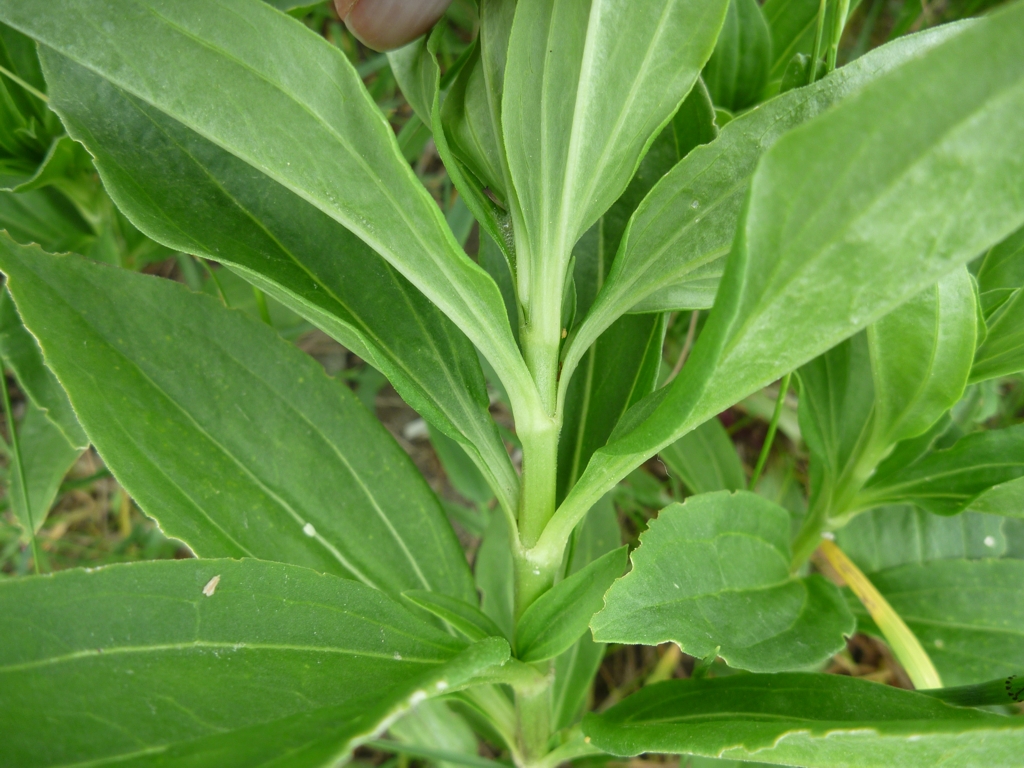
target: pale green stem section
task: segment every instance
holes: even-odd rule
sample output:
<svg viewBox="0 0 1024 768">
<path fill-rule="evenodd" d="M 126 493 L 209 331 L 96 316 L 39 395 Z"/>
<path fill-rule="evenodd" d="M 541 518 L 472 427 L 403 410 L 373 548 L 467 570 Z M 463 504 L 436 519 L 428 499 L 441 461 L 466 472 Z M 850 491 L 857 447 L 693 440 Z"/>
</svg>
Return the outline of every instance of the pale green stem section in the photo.
<svg viewBox="0 0 1024 768">
<path fill-rule="evenodd" d="M 486 716 L 494 728 L 505 742 L 511 753 L 514 761 L 521 762 L 521 757 L 516 739 L 516 718 L 513 704 L 509 699 L 500 689 L 493 685 L 472 686 L 456 695 L 461 698 Z"/>
<path fill-rule="evenodd" d="M 884 636 L 894 654 L 908 674 L 916 689 L 942 688 L 941 679 L 930 658 L 916 637 L 891 606 L 868 579 L 834 542 L 824 538 L 820 545 L 820 550 L 830 564 L 843 579 L 864 606 Z"/>
<path fill-rule="evenodd" d="M 771 449 L 776 433 L 787 393 L 788 393 L 792 373 L 787 373 L 782 379 L 779 392 L 766 436 L 758 459 L 750 480 L 748 488 L 754 491 L 762 473 Z"/>
<path fill-rule="evenodd" d="M 205 270 L 208 276 L 214 285 L 219 297 L 226 308 L 230 308 L 230 304 L 219 279 L 215 272 L 210 266 L 205 259 L 197 257 L 193 257 Z"/>
<path fill-rule="evenodd" d="M 253 285 L 252 289 L 258 311 L 262 320 L 266 325 L 271 326 L 273 325 L 266 300 L 265 294 L 257 287 Z"/>
<path fill-rule="evenodd" d="M 588 738 L 584 736 L 578 725 L 570 733 L 569 738 L 561 745 L 549 753 L 542 759 L 533 764 L 533 768 L 555 768 L 562 763 L 591 755 L 603 754 L 601 751 L 591 745 Z"/>
<path fill-rule="evenodd" d="M 3 407 L 11 442 L 12 457 L 17 466 L 17 475 L 16 480 L 19 484 L 22 502 L 25 506 L 29 527 L 29 533 L 33 558 L 33 567 L 36 574 L 40 573 L 38 546 L 35 531 L 35 524 L 27 489 L 23 459 L 20 448 L 20 442 L 13 416 L 6 380 L 6 369 L 0 362 L 0 393 L 3 399 Z"/>
<path fill-rule="evenodd" d="M 523 547 L 527 549 L 535 545 L 554 512 L 557 471 L 557 459 L 559 426 L 554 418 L 542 413 L 532 413 L 527 418 L 517 421 L 517 433 L 522 444 L 523 454 L 523 465 L 518 522 L 520 539 Z"/>
<path fill-rule="evenodd" d="M 809 85 L 815 83 L 817 72 L 817 66 L 821 53 L 821 48 L 824 30 L 824 25 L 827 6 L 827 0 L 820 0 L 820 4 L 817 19 L 816 33 L 815 35 L 810 64 L 810 70 L 808 80 Z"/>
<path fill-rule="evenodd" d="M 537 766 L 548 754 L 548 742 L 551 732 L 551 678 L 547 675 L 544 685 L 534 690 L 516 690 L 516 708 L 519 721 L 519 746 L 524 766 Z"/>
<path fill-rule="evenodd" d="M 644 681 L 644 685 L 650 685 L 667 680 L 671 678 L 682 657 L 682 653 L 678 645 L 671 643 L 653 670 Z"/>
<path fill-rule="evenodd" d="M 0 65 L 0 74 L 4 75 L 20 86 L 28 92 L 45 103 L 49 102 L 48 96 L 35 88 L 14 73 Z"/>
<path fill-rule="evenodd" d="M 846 21 L 849 11 L 849 0 L 837 0 L 837 4 L 833 21 L 833 26 L 827 58 L 826 71 L 831 73 L 836 67 L 839 45 L 844 30 Z"/>
</svg>

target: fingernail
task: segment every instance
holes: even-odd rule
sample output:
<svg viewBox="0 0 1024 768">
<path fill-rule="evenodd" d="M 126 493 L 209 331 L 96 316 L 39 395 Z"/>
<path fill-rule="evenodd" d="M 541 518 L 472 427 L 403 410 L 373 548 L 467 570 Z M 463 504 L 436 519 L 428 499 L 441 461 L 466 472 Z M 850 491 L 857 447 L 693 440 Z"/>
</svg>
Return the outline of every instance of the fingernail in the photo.
<svg viewBox="0 0 1024 768">
<path fill-rule="evenodd" d="M 425 33 L 439 20 L 452 0 L 335 0 L 337 10 L 351 32 L 366 45 L 378 51 L 390 50 L 403 46 Z"/>
</svg>

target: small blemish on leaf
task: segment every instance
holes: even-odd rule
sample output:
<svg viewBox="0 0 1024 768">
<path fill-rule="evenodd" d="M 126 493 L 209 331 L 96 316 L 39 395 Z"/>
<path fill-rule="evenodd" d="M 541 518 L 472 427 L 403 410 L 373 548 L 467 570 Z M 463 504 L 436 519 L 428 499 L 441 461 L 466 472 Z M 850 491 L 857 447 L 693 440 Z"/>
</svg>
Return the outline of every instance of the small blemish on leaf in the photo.
<svg viewBox="0 0 1024 768">
<path fill-rule="evenodd" d="M 220 575 L 216 575 L 210 579 L 203 589 L 202 592 L 205 596 L 209 597 L 213 595 L 220 580 Z"/>
<path fill-rule="evenodd" d="M 314 526 L 310 523 L 306 523 L 303 527 L 303 531 L 307 536 L 312 537 L 316 535 L 316 531 Z"/>
<path fill-rule="evenodd" d="M 993 536 L 989 535 L 984 538 L 984 543 L 986 547 L 992 548 L 996 546 L 996 541 Z"/>
</svg>

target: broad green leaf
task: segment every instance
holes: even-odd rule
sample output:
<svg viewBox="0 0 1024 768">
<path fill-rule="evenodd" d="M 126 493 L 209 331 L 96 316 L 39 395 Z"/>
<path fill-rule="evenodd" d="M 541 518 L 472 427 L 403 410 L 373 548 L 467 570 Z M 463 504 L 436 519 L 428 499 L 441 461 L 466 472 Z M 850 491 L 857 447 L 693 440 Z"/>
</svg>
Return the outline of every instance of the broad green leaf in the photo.
<svg viewBox="0 0 1024 768">
<path fill-rule="evenodd" d="M 600 715 L 587 716 L 583 728 L 594 746 L 615 755 L 636 755 L 646 752 L 678 753 L 818 768 L 875 768 L 882 765 L 938 765 L 962 768 L 969 766 L 1015 764 L 1024 746 L 1024 720 L 953 706 L 928 696 L 842 675 L 789 673 L 772 675 L 748 675 L 698 680 L 672 680 L 645 688 Z"/>
<path fill-rule="evenodd" d="M 552 719 L 554 729 L 560 729 L 572 725 L 577 719 L 587 699 L 604 656 L 605 644 L 593 642 L 591 633 L 585 631 L 572 647 L 554 660 L 555 677 L 552 687 Z M 567 574 L 571 575 L 620 546 L 622 536 L 614 503 L 610 493 L 600 501 L 581 524 L 572 541 L 567 556 Z"/>
<path fill-rule="evenodd" d="M 502 631 L 489 617 L 473 605 L 457 598 L 423 590 L 412 590 L 401 593 L 404 599 L 442 619 L 470 640 L 475 641 L 494 636 L 503 637 Z"/>
<path fill-rule="evenodd" d="M 32 0 L 6 0 L 0 7 L 0 19 L 206 139 L 303 198 L 361 238 L 407 278 L 469 335 L 503 377 L 525 386 L 528 373 L 517 352 L 497 289 L 489 278 L 457 245 L 438 207 L 404 160 L 393 132 L 342 51 L 304 25 L 255 0 L 234 0 L 202 5 L 202 14 L 189 0 L 59 0 L 43 15 Z M 102 29 L 104 34 L 81 37 L 82 29 Z M 238 119 L 239 110 L 250 114 L 251 119 Z"/>
<path fill-rule="evenodd" d="M 44 413 L 65 438 L 65 442 L 78 449 L 86 449 L 89 441 L 76 416 L 67 395 L 56 378 L 44 362 L 42 353 L 36 340 L 28 331 L 23 324 L 8 290 L 4 288 L 0 296 L 0 353 L 6 366 L 14 372 L 21 388 L 35 407 Z"/>
<path fill-rule="evenodd" d="M 735 447 L 721 422 L 716 418 L 712 418 L 658 453 L 671 472 L 678 475 L 690 493 L 695 495 L 725 490 L 734 491 L 745 489 L 747 484 L 744 470 Z"/>
<path fill-rule="evenodd" d="M 970 372 L 978 333 L 977 322 L 978 313 L 972 280 L 966 269 L 961 267 L 868 328 L 875 396 L 873 442 L 885 446 L 923 434 L 947 411 L 961 399 Z"/>
<path fill-rule="evenodd" d="M 855 502 L 855 508 L 864 509 L 885 504 L 911 502 L 935 514 L 952 515 L 969 508 L 979 511 L 1019 516 L 1024 515 L 1024 424 L 1002 429 L 985 431 L 966 435 L 949 448 L 929 452 L 913 463 L 902 468 L 893 467 L 888 471 L 879 470 L 869 481 Z M 986 493 L 991 490 L 995 497 L 986 501 Z"/>
<path fill-rule="evenodd" d="M 1018 673 L 1024 663 L 1024 595 L 1020 587 L 1024 578 L 1024 561 L 1014 559 L 978 560 L 945 559 L 919 564 L 909 564 L 869 574 L 869 578 L 921 642 L 947 685 L 966 685 Z M 862 631 L 879 634 L 869 617 L 850 600 Z"/>
<path fill-rule="evenodd" d="M 542 259 L 568 259 L 572 245 L 623 192 L 653 138 L 677 110 L 711 53 L 726 10 L 726 0 L 668 0 L 662 3 L 639 5 L 621 0 L 591 0 L 579 3 L 551 3 L 546 0 L 519 0 L 510 38 L 502 104 L 502 122 L 510 172 L 517 196 L 516 238 L 526 246 L 518 248 L 520 255 L 537 261 L 530 268 L 538 269 Z"/>
<path fill-rule="evenodd" d="M 789 92 L 728 123 L 714 142 L 694 150 L 658 183 L 637 207 L 622 241 L 606 284 L 569 350 L 563 371 L 573 371 L 577 357 L 618 316 L 628 311 L 711 307 L 739 221 L 750 180 L 761 157 L 787 132 L 821 113 L 918 54 L 950 38 L 966 26 L 951 25 L 891 43 L 838 70 L 813 86 Z"/>
<path fill-rule="evenodd" d="M 763 13 L 757 0 L 730 0 L 725 20 L 714 51 L 703 71 L 702 76 L 715 104 L 735 112 L 751 106 L 760 100 L 768 79 L 771 62 L 771 35 Z"/>
<path fill-rule="evenodd" d="M 44 53 L 54 108 L 60 112 L 72 134 L 88 146 L 109 192 L 143 230 L 171 247 L 226 263 L 291 309 L 304 316 L 385 374 L 404 398 L 438 429 L 459 442 L 488 476 L 506 506 L 513 507 L 517 480 L 490 416 L 484 382 L 472 343 L 418 289 L 355 235 L 300 194 L 176 120 L 88 70 L 49 51 Z"/>
<path fill-rule="evenodd" d="M 5 619 L 0 628 L 0 718 L 6 760 L 27 768 L 85 763 L 174 764 L 247 766 L 314 746 L 327 752 L 322 759 L 340 760 L 400 713 L 429 696 L 461 686 L 474 674 L 507 658 L 507 645 L 496 638 L 462 653 L 465 644 L 420 621 L 382 593 L 355 582 L 293 566 L 249 560 L 185 560 L 112 566 L 92 571 L 79 570 L 0 582 L 0 606 Z"/>
<path fill-rule="evenodd" d="M 1018 53 L 1024 38 L 1024 4 L 1016 3 L 983 18 L 879 77 L 836 106 L 778 140 L 762 158 L 752 180 L 743 218 L 721 282 L 715 307 L 681 375 L 669 387 L 635 406 L 616 440 L 595 454 L 579 483 L 552 520 L 546 545 L 570 526 L 590 503 L 640 462 L 713 415 L 869 325 L 1019 227 L 1024 218 L 1024 132 L 1003 129 L 1024 106 L 1024 60 Z"/>
<path fill-rule="evenodd" d="M 665 507 L 641 537 L 641 546 L 632 554 L 632 570 L 609 589 L 604 608 L 591 622 L 596 641 L 653 644 L 673 641 L 686 653 L 701 659 L 716 652 L 731 666 L 752 671 L 778 671 L 822 662 L 845 645 L 844 635 L 853 634 L 854 622 L 836 587 L 819 575 L 799 579 L 790 576 L 790 513 L 765 499 L 747 492 L 732 493 L 724 491 L 692 497 L 682 504 Z"/>
<path fill-rule="evenodd" d="M 0 240 L 0 264 L 19 309 L 96 446 L 120 483 L 169 536 L 178 537 L 203 557 L 262 556 L 353 578 L 394 593 L 410 589 L 428 589 L 472 600 L 473 585 L 461 548 L 433 493 L 400 448 L 343 383 L 328 378 L 320 366 L 265 325 L 177 283 L 91 263 L 76 256 L 55 256 Z"/>
<path fill-rule="evenodd" d="M 968 512 L 948 517 L 941 517 L 910 506 L 887 506 L 859 514 L 835 533 L 837 545 L 867 574 L 906 565 L 922 565 L 935 560 L 954 559 L 976 560 L 1003 557 L 1008 547 L 1003 527 L 1007 521 L 1001 516 Z"/>
<path fill-rule="evenodd" d="M 24 530 L 31 535 L 42 527 L 57 495 L 61 483 L 82 452 L 81 448 L 70 445 L 62 432 L 30 399 L 26 404 L 25 414 L 18 428 L 19 447 L 21 456 L 20 467 L 17 455 L 12 455 L 8 479 L 8 490 L 11 506 Z M 24 471 L 25 494 L 22 490 L 21 475 Z"/>
<path fill-rule="evenodd" d="M 626 567 L 628 548 L 623 546 L 602 556 L 556 584 L 526 609 L 516 626 L 516 642 L 517 658 L 527 662 L 536 662 L 555 657 L 568 650 L 589 628 L 591 617 L 601 609 L 605 593 Z"/>
</svg>

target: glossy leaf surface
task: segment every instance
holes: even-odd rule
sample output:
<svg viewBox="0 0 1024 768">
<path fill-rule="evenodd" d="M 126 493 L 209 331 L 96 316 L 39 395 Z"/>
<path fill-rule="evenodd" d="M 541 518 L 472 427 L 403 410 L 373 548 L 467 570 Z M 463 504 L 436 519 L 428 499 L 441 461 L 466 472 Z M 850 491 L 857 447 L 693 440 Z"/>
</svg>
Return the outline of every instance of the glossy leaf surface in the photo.
<svg viewBox="0 0 1024 768">
<path fill-rule="evenodd" d="M 596 640 L 654 645 L 673 640 L 684 652 L 701 659 L 716 651 L 730 666 L 755 671 L 775 671 L 796 668 L 823 661 L 844 645 L 843 635 L 853 634 L 853 621 L 837 589 L 822 577 L 792 578 L 789 572 L 789 513 L 755 494 L 720 492 L 693 497 L 683 504 L 666 507 L 641 536 L 641 545 L 632 555 L 633 570 L 609 589 L 604 608 L 591 622 Z"/>
<path fill-rule="evenodd" d="M 601 609 L 606 591 L 625 569 L 628 551 L 625 546 L 605 554 L 558 583 L 527 608 L 516 626 L 516 643 L 517 657 L 526 662 L 542 661 L 565 652 L 587 631 L 592 616 Z"/>
<path fill-rule="evenodd" d="M 60 1 L 43 14 L 28 0 L 9 0 L 0 7 L 0 19 L 198 134 L 300 196 L 357 235 L 414 284 L 464 330 L 504 376 L 518 380 L 526 376 L 505 318 L 500 296 L 491 279 L 460 250 L 437 207 L 404 158 L 391 129 L 343 53 L 302 24 L 255 0 L 233 0 L 204 6 L 201 15 L 188 0 Z M 261 106 L 248 120 L 237 119 L 237 113 L 255 103 Z M 102 28 L 103 35 L 81 38 L 81 29 Z"/>
<path fill-rule="evenodd" d="M 76 256 L 54 256 L 6 240 L 0 249 L 0 265 L 22 313 L 108 466 L 141 507 L 158 520 L 166 533 L 182 540 L 201 556 L 262 556 L 347 576 L 389 591 L 427 589 L 472 599 L 472 582 L 464 556 L 435 496 L 401 449 L 344 384 L 328 378 L 318 364 L 261 323 L 176 283 L 90 263 Z M 89 372 L 105 370 L 102 381 Z"/>
<path fill-rule="evenodd" d="M 226 263 L 375 366 L 388 377 L 402 396 L 433 424 L 467 448 L 479 467 L 487 468 L 491 485 L 501 493 L 503 504 L 514 506 L 515 475 L 487 410 L 487 395 L 475 351 L 466 336 L 403 276 L 350 231 L 303 196 L 186 126 L 86 69 L 50 51 L 44 53 L 54 106 L 62 115 L 74 135 L 88 146 L 109 192 L 142 229 L 173 248 Z"/>
<path fill-rule="evenodd" d="M 248 560 L 190 560 L 113 566 L 92 571 L 75 570 L 0 583 L 0 602 L 5 620 L 0 628 L 1 719 L 4 724 L 5 756 L 18 766 L 56 766 L 85 761 L 171 764 L 243 766 L 313 748 L 325 760 L 342 758 L 390 718 L 430 695 L 464 684 L 471 675 L 508 658 L 507 643 L 494 639 L 459 656 L 466 645 L 415 618 L 382 593 L 355 582 L 288 565 Z"/>
<path fill-rule="evenodd" d="M 773 675 L 751 675 L 699 680 L 675 680 L 648 687 L 600 715 L 589 715 L 583 728 L 596 747 L 617 755 L 636 755 L 645 752 L 681 753 L 821 768 L 868 768 L 893 764 L 958 766 L 1013 764 L 1024 747 L 1024 725 L 1019 718 L 1008 718 L 977 710 L 951 706 L 931 697 L 841 675 L 792 673 Z"/>
<path fill-rule="evenodd" d="M 1024 218 L 1024 131 L 1004 131 L 1004 121 L 1024 108 L 1024 61 L 1017 53 L 1024 38 L 1024 6 L 1015 3 L 968 26 L 878 78 L 841 103 L 777 141 L 763 158 L 751 183 L 745 215 L 720 286 L 719 299 L 687 365 L 668 389 L 635 406 L 630 430 L 594 456 L 575 492 L 563 503 L 564 517 L 570 519 L 640 462 L 714 414 L 847 338 L 1017 229 Z M 957 83 L 972 94 L 970 99 L 960 99 Z M 907 125 L 928 126 L 926 130 L 907 131 Z"/>
</svg>

